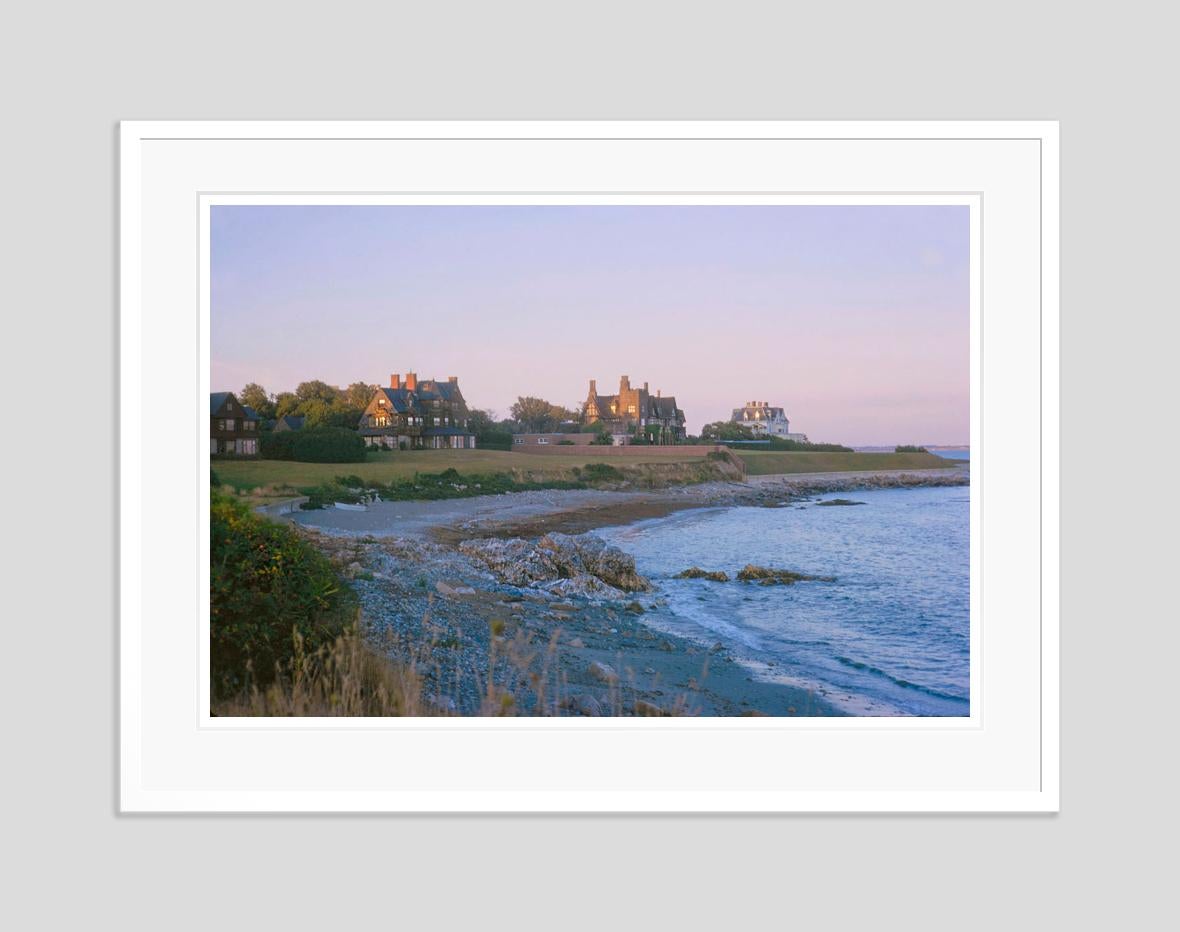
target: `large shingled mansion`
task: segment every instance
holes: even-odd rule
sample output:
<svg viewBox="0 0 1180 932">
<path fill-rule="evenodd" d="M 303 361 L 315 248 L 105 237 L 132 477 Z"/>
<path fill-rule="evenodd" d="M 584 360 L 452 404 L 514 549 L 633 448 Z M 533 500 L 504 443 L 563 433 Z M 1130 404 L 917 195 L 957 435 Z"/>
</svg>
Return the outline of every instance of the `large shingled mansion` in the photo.
<svg viewBox="0 0 1180 932">
<path fill-rule="evenodd" d="M 654 395 L 650 393 L 648 383 L 644 382 L 642 388 L 632 388 L 628 376 L 622 375 L 618 393 L 613 395 L 598 395 L 595 379 L 590 379 L 588 396 L 583 408 L 584 421 L 589 424 L 603 423 L 611 434 L 616 444 L 627 444 L 636 433 L 646 433 L 655 443 L 672 444 L 685 438 L 685 414 L 677 406 L 675 396 L 663 396 L 658 389 Z"/>
<path fill-rule="evenodd" d="M 433 380 L 419 380 L 416 373 L 409 372 L 403 381 L 399 373 L 390 376 L 390 387 L 376 389 L 359 422 L 358 429 L 367 446 L 381 446 L 391 449 L 475 449 L 475 437 L 468 429 L 468 409 L 455 376 L 444 382 Z"/>
<path fill-rule="evenodd" d="M 774 437 L 807 442 L 806 434 L 790 433 L 789 421 L 782 407 L 770 406 L 766 401 L 749 401 L 744 407 L 733 409 L 731 420 L 748 428 L 756 435 L 762 437 Z"/>
</svg>

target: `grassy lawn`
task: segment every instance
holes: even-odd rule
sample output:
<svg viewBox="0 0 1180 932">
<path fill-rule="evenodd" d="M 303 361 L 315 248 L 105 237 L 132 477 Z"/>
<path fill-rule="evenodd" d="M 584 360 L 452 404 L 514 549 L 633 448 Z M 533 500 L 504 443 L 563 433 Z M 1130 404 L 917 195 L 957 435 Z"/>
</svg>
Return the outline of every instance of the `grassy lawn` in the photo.
<svg viewBox="0 0 1180 932">
<path fill-rule="evenodd" d="M 219 460 L 210 464 L 225 485 L 244 490 L 268 486 L 287 486 L 297 489 L 310 488 L 330 481 L 337 475 L 356 475 L 363 479 L 387 483 L 394 479 L 410 478 L 416 473 L 437 473 L 452 467 L 462 474 L 507 473 L 515 469 L 527 470 L 533 477 L 547 476 L 558 478 L 568 476 L 573 467 L 596 463 L 607 463 L 617 466 L 654 462 L 669 463 L 670 457 L 638 454 L 624 457 L 588 453 L 584 456 L 551 456 L 487 450 L 425 450 L 370 453 L 365 463 L 320 464 L 273 460 Z M 702 462 L 702 456 L 686 456 L 683 462 Z"/>
<path fill-rule="evenodd" d="M 758 475 L 900 469 L 926 469 L 949 468 L 956 463 L 929 453 L 837 453 L 752 451 L 735 451 L 741 460 L 745 462 L 749 475 Z"/>
</svg>

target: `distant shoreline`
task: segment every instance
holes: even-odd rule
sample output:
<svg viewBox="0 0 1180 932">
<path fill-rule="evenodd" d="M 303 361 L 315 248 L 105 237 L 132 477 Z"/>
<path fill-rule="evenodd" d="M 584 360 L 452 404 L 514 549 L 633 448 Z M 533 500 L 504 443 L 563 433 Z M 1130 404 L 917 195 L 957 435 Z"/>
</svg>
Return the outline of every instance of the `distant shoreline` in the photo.
<svg viewBox="0 0 1180 932">
<path fill-rule="evenodd" d="M 414 537 L 448 544 L 475 537 L 535 537 L 551 531 L 582 533 L 595 528 L 662 516 L 688 508 L 741 505 L 772 506 L 793 498 L 869 489 L 967 485 L 971 478 L 967 463 L 919 472 L 895 470 L 750 476 L 745 482 L 712 482 L 641 491 L 546 490 L 448 500 L 380 502 L 361 512 L 328 509 L 290 514 L 295 523 L 335 534 Z"/>
</svg>

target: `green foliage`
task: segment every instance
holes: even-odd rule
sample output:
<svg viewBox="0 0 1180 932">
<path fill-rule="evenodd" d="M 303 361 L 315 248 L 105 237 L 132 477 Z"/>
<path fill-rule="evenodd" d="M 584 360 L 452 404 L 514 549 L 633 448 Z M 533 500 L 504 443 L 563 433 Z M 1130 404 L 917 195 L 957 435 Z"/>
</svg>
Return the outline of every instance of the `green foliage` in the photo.
<svg viewBox="0 0 1180 932">
<path fill-rule="evenodd" d="M 512 449 L 512 433 L 494 426 L 490 426 L 474 432 L 476 437 L 476 444 L 478 449 L 488 449 L 508 451 Z"/>
<path fill-rule="evenodd" d="M 518 397 L 517 402 L 512 405 L 510 413 L 512 420 L 520 427 L 520 432 L 531 433 L 545 433 L 557 431 L 562 421 L 577 420 L 577 413 L 561 406 L 552 404 L 546 400 L 529 396 L 530 397 Z"/>
<path fill-rule="evenodd" d="M 580 476 L 587 481 L 620 481 L 624 479 L 624 474 L 617 468 L 607 463 L 591 463 L 582 467 Z"/>
<path fill-rule="evenodd" d="M 895 447 L 895 453 L 925 453 L 929 452 L 924 446 L 908 445 L 899 445 Z"/>
<path fill-rule="evenodd" d="M 369 403 L 378 386 L 362 382 L 354 382 L 343 391 L 344 400 L 348 407 L 359 412 L 363 412 Z"/>
<path fill-rule="evenodd" d="M 753 430 L 743 425 L 730 421 L 720 421 L 707 424 L 702 427 L 700 438 L 705 441 L 732 440 L 748 440 L 757 439 Z"/>
<path fill-rule="evenodd" d="M 440 500 L 525 491 L 556 489 L 586 489 L 586 482 L 565 480 L 545 480 L 541 481 L 519 480 L 509 473 L 462 474 L 451 467 L 439 473 L 416 473 L 412 478 L 394 479 L 387 484 L 375 481 L 365 481 L 357 476 L 336 476 L 332 482 L 301 490 L 310 499 L 300 507 L 309 510 L 330 506 L 334 502 L 354 503 L 362 500 L 365 494 L 350 491 L 354 488 L 362 488 L 375 493 L 383 500 Z"/>
<path fill-rule="evenodd" d="M 849 453 L 854 452 L 852 448 L 837 443 L 817 443 L 803 442 L 777 437 L 770 439 L 769 450 L 775 451 L 814 452 L 838 452 Z"/>
<path fill-rule="evenodd" d="M 328 561 L 287 526 L 269 522 L 223 494 L 215 491 L 211 503 L 211 686 L 215 697 L 236 693 L 252 681 L 261 686 L 273 681 L 276 664 L 290 664 L 300 652 L 311 652 L 331 643 L 353 623 L 357 612 L 355 595 L 336 575 Z"/>
<path fill-rule="evenodd" d="M 284 431 L 280 432 L 268 431 L 260 434 L 260 447 L 261 455 L 264 459 L 279 460 L 295 460 L 294 448 L 295 439 L 300 432 L 292 431 Z"/>
<path fill-rule="evenodd" d="M 220 479 L 215 471 L 211 469 L 210 472 L 210 488 L 216 488 L 220 487 L 221 483 Z"/>
<path fill-rule="evenodd" d="M 366 457 L 366 447 L 361 437 L 354 431 L 338 427 L 328 427 L 310 428 L 306 427 L 301 431 L 290 432 L 293 436 L 293 459 L 300 462 L 329 463 L 364 462 Z"/>
<path fill-rule="evenodd" d="M 254 409 L 263 420 L 275 418 L 275 403 L 267 391 L 260 384 L 251 382 L 244 386 L 237 395 L 239 402 Z"/>
<path fill-rule="evenodd" d="M 300 383 L 294 392 L 283 392 L 266 401 L 263 407 L 252 404 L 265 418 L 279 418 L 289 415 L 301 415 L 306 418 L 305 427 L 328 427 L 355 428 L 375 388 L 367 383 L 357 382 L 342 390 L 320 380 L 311 380 Z M 255 390 L 265 396 L 265 391 L 253 382 L 242 391 Z"/>
<path fill-rule="evenodd" d="M 274 417 L 280 418 L 289 414 L 297 414 L 300 403 L 300 399 L 292 392 L 281 392 L 276 395 L 274 399 L 275 412 Z"/>
</svg>

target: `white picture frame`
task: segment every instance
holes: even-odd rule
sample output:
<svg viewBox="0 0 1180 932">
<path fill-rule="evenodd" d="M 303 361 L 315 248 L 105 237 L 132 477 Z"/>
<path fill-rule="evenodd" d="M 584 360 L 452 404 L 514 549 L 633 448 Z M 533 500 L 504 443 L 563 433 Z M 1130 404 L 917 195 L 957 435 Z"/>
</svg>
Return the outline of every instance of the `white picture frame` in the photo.
<svg viewBox="0 0 1180 932">
<path fill-rule="evenodd" d="M 1058 272 L 1058 135 L 1056 123 L 501 122 L 128 122 L 121 126 L 120 253 L 120 798 L 123 811 L 1055 811 L 1059 805 Z M 972 207 L 972 714 L 963 720 L 913 719 L 512 719 L 211 719 L 208 714 L 208 436 L 208 210 L 213 203 L 966 203 Z"/>
</svg>

